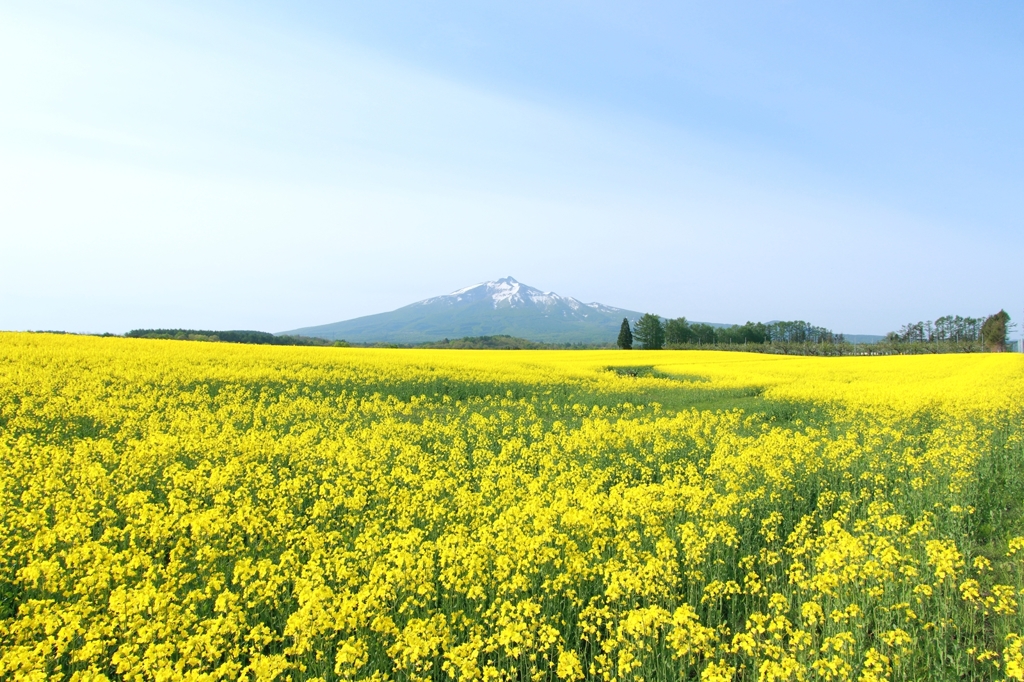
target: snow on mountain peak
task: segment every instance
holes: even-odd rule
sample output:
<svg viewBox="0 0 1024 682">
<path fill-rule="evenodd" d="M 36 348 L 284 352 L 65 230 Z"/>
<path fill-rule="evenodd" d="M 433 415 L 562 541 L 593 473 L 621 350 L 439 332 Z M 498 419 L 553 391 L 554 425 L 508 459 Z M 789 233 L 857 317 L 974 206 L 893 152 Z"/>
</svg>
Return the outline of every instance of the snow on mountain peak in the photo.
<svg viewBox="0 0 1024 682">
<path fill-rule="evenodd" d="M 464 301 L 483 301 L 489 299 L 494 308 L 505 307 L 516 308 L 529 305 L 547 308 L 551 306 L 564 305 L 574 312 L 584 308 L 592 308 L 605 309 L 599 304 L 584 304 L 574 298 L 561 296 L 553 292 L 545 292 L 522 283 L 509 276 L 502 279 L 475 284 L 455 291 L 450 294 L 424 300 L 421 304 L 426 305 L 438 303 L 445 303 L 449 305 Z"/>
</svg>

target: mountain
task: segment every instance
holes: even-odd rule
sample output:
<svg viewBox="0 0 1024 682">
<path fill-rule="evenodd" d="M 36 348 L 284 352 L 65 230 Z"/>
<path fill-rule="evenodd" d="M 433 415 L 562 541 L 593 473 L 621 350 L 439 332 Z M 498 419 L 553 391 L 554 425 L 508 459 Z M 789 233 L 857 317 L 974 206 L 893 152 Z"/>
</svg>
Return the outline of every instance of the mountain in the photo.
<svg viewBox="0 0 1024 682">
<path fill-rule="evenodd" d="M 542 291 L 507 277 L 496 281 L 480 283 L 451 293 L 417 302 L 392 311 L 329 324 L 281 332 L 285 334 L 344 340 L 357 343 L 386 342 L 408 344 L 473 336 L 505 335 L 549 343 L 615 343 L 623 317 L 634 322 L 643 314 L 597 303 L 583 303 L 573 298 Z"/>
<path fill-rule="evenodd" d="M 880 335 L 852 334 L 844 334 L 844 337 L 847 342 L 857 344 L 872 344 L 877 343 L 885 339 L 885 337 Z"/>
</svg>

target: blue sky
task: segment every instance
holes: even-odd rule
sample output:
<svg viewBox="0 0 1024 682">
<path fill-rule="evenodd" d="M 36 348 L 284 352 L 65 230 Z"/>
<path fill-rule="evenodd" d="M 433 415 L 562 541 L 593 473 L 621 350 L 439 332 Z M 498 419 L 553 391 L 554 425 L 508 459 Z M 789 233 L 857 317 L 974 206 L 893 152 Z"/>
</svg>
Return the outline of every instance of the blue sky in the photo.
<svg viewBox="0 0 1024 682">
<path fill-rule="evenodd" d="M 1024 313 L 1024 88 L 1024 6 L 1019 3 L 583 3 L 96 2 L 0 3 L 0 328 L 123 332 L 135 327 L 247 328 L 276 331 L 371 314 L 506 274 L 545 290 L 627 308 L 708 321 L 803 319 L 849 333 L 883 333 L 904 323 L 948 314 L 983 315 L 1004 308 L 1018 321 Z"/>
</svg>

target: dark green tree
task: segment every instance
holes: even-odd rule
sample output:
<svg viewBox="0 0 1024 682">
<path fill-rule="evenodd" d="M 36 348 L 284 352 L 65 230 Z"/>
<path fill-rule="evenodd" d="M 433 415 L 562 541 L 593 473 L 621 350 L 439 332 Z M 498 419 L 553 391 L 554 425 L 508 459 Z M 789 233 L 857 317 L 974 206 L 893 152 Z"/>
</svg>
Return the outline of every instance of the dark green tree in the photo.
<svg viewBox="0 0 1024 682">
<path fill-rule="evenodd" d="M 665 330 L 663 325 L 659 316 L 649 313 L 645 313 L 637 322 L 634 327 L 634 338 L 641 343 L 644 349 L 657 350 L 663 348 L 665 341 Z"/>
<path fill-rule="evenodd" d="M 630 328 L 628 318 L 624 318 L 621 325 L 617 341 L 618 347 L 622 349 L 632 349 L 633 339 L 633 335 Z"/>
<path fill-rule="evenodd" d="M 1006 350 L 1007 342 L 1007 325 L 1010 319 L 1009 315 L 1004 310 L 1000 310 L 999 312 L 988 317 L 982 325 L 981 331 L 982 341 L 989 350 L 996 352 L 1002 352 Z"/>
<path fill-rule="evenodd" d="M 667 344 L 684 344 L 692 340 L 693 334 L 685 317 L 667 320 L 664 325 L 665 329 L 665 339 Z"/>
<path fill-rule="evenodd" d="M 715 328 L 706 323 L 698 323 L 690 326 L 693 339 L 700 345 L 710 345 L 717 343 L 717 333 Z"/>
</svg>

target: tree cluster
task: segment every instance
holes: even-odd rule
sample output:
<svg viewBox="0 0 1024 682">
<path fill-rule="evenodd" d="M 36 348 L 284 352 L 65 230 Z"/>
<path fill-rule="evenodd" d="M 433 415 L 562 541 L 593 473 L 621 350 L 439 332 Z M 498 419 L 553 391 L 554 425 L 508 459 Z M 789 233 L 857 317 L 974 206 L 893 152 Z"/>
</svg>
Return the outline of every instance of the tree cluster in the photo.
<svg viewBox="0 0 1024 682">
<path fill-rule="evenodd" d="M 467 337 L 415 343 L 354 343 L 350 345 L 359 347 L 392 348 L 491 350 L 587 350 L 608 349 L 614 347 L 609 343 L 600 344 L 577 342 L 545 342 L 535 341 L 509 335 L 499 334 Z"/>
<path fill-rule="evenodd" d="M 553 346 L 553 344 L 546 344 L 508 335 L 486 335 L 473 337 L 464 337 L 457 339 L 450 339 L 446 338 L 440 341 L 428 342 L 413 345 L 410 347 L 433 349 L 481 349 L 504 350 L 529 350 L 546 349 Z"/>
<path fill-rule="evenodd" d="M 987 350 L 997 352 L 1005 351 L 1008 344 L 1008 335 L 1012 327 L 1009 316 L 1003 309 L 998 312 L 985 318 L 965 317 L 949 315 L 941 317 L 933 321 L 922 321 L 905 325 L 897 331 L 889 332 L 886 336 L 886 342 L 893 344 L 925 344 L 946 345 L 963 350 L 980 344 Z"/>
<path fill-rule="evenodd" d="M 664 347 L 738 345 L 782 343 L 791 344 L 809 344 L 844 343 L 843 335 L 834 333 L 829 329 L 815 326 L 803 321 L 748 322 L 743 325 L 734 325 L 726 327 L 718 327 L 705 323 L 691 323 L 684 317 L 664 320 L 656 315 L 647 313 L 637 321 L 632 331 L 629 344 L 624 345 L 623 341 L 629 332 L 628 320 L 624 320 L 619 337 L 619 348 L 631 348 L 633 340 L 639 342 L 644 349 L 660 349 Z"/>
<path fill-rule="evenodd" d="M 955 316 L 950 315 L 941 317 L 933 321 L 921 321 L 904 325 L 898 331 L 890 332 L 886 337 L 888 341 L 905 343 L 922 342 L 967 342 L 981 340 L 981 330 L 984 320 L 980 318 Z"/>
<path fill-rule="evenodd" d="M 630 350 L 635 340 L 643 349 L 686 348 L 690 347 L 806 355 L 886 355 L 890 354 L 1005 351 L 1009 345 L 1008 336 L 1012 326 L 1008 313 L 1001 311 L 984 319 L 949 315 L 934 320 L 908 324 L 889 334 L 877 344 L 849 344 L 842 334 L 802 321 L 748 322 L 743 325 L 717 327 L 704 323 L 691 323 L 684 317 L 665 320 L 649 312 L 638 319 L 631 331 L 628 319 L 624 319 L 619 333 L 618 347 Z"/>
</svg>

